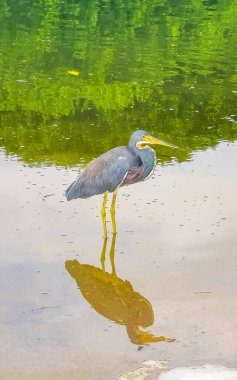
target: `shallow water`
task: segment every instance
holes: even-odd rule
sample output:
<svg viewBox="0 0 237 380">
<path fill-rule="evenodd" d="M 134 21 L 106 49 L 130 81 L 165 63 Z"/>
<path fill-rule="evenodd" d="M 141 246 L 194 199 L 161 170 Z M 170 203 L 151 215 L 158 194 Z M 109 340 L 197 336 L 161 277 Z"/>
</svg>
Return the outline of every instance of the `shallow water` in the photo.
<svg viewBox="0 0 237 380">
<path fill-rule="evenodd" d="M 108 276 L 112 272 L 108 252 L 106 257 L 105 268 L 108 273 L 107 278 L 98 275 L 101 267 L 100 258 L 103 242 L 103 236 L 100 214 L 101 197 L 67 203 L 62 192 L 77 173 L 67 169 L 52 167 L 37 168 L 24 166 L 13 157 L 1 156 L 1 177 L 8 179 L 1 188 L 1 212 L 4 218 L 1 228 L 1 286 L 2 292 L 1 315 L 1 370 L 6 378 L 31 378 L 33 372 L 37 378 L 69 378 L 76 375 L 84 379 L 116 379 L 122 374 L 139 367 L 143 360 L 168 360 L 168 367 L 208 363 L 235 366 L 237 349 L 235 335 L 237 326 L 236 289 L 236 199 L 234 190 L 237 184 L 236 163 L 236 144 L 221 143 L 217 149 L 194 154 L 192 161 L 158 168 L 153 178 L 136 186 L 124 187 L 119 191 L 117 214 L 118 233 L 115 250 L 115 267 L 120 286 Z M 138 329 L 156 336 L 164 336 L 176 339 L 173 343 L 157 342 L 146 345 L 133 340 L 140 334 L 131 334 L 131 324 L 140 309 L 145 320 Z M 80 290 L 64 264 L 69 260 L 76 260 L 85 267 L 89 265 L 93 272 L 84 270 L 86 277 L 80 276 L 85 288 L 78 283 Z M 113 303 L 116 291 L 120 302 Z M 90 299 L 90 293 L 99 299 Z"/>
<path fill-rule="evenodd" d="M 182 1 L 177 4 L 166 1 L 97 2 L 93 1 L 67 2 L 12 1 L 4 4 L 0 17 L 1 46 L 0 61 L 0 208 L 1 212 L 0 279 L 1 292 L 0 329 L 1 333 L 0 354 L 0 379 L 52 379 L 114 380 L 144 366 L 143 362 L 165 363 L 166 368 L 208 364 L 237 367 L 236 245 L 237 131 L 236 100 L 237 93 L 236 42 L 236 2 Z M 130 135 L 138 127 L 179 146 L 178 150 L 156 149 L 158 164 L 153 176 L 146 182 L 120 189 L 116 208 L 117 238 L 112 240 L 109 211 L 107 217 L 109 239 L 105 245 L 100 214 L 102 196 L 67 202 L 64 195 L 65 189 L 92 158 L 117 145 L 126 145 Z M 159 366 L 152 369 L 149 379 L 156 378 L 163 369 Z M 78 75 L 72 75 L 67 71 L 78 71 Z"/>
</svg>

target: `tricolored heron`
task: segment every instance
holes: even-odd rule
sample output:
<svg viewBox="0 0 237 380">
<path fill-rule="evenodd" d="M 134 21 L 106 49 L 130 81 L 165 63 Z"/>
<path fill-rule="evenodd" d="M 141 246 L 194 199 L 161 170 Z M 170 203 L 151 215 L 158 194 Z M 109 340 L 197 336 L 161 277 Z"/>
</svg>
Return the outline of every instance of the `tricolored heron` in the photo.
<svg viewBox="0 0 237 380">
<path fill-rule="evenodd" d="M 137 130 L 130 136 L 129 146 L 122 146 L 112 149 L 90 162 L 85 170 L 80 174 L 79 178 L 70 185 L 66 191 L 66 196 L 68 201 L 78 198 L 87 198 L 99 194 L 104 194 L 104 199 L 101 212 L 103 221 L 104 234 L 105 238 L 107 235 L 105 206 L 108 192 L 113 192 L 113 196 L 110 210 L 112 222 L 112 227 L 113 233 L 116 233 L 115 214 L 115 205 L 117 193 L 120 186 L 133 184 L 147 179 L 154 171 L 156 163 L 156 156 L 155 151 L 148 145 L 155 144 L 175 148 L 177 148 L 171 144 L 153 137 L 143 130 Z"/>
</svg>

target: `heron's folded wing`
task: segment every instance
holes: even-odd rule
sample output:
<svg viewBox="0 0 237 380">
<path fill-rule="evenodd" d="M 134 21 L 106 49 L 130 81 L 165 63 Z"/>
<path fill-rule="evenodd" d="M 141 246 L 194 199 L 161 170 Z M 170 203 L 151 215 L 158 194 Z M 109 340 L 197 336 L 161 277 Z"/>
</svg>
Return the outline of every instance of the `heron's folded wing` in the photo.
<svg viewBox="0 0 237 380">
<path fill-rule="evenodd" d="M 112 192 L 121 184 L 133 162 L 134 158 L 132 154 L 128 150 L 126 147 L 118 147 L 107 152 L 91 162 L 75 183 L 66 191 L 66 195 L 68 200 L 79 198 L 87 198 L 94 195 L 103 193 L 107 191 Z"/>
</svg>

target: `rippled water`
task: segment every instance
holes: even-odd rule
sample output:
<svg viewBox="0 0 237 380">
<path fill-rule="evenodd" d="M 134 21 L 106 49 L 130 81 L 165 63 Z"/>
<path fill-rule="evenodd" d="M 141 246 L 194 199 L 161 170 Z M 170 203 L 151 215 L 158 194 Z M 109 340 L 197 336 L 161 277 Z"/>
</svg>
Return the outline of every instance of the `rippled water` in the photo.
<svg viewBox="0 0 237 380">
<path fill-rule="evenodd" d="M 50 164 L 69 165 L 87 162 L 92 157 L 118 144 L 126 144 L 130 133 L 138 128 L 159 134 L 185 148 L 185 152 L 176 154 L 180 160 L 185 160 L 193 150 L 214 147 L 219 140 L 236 140 L 236 121 L 237 71 L 236 64 L 237 4 L 233 1 L 182 1 L 178 4 L 170 1 L 150 1 L 145 3 L 140 0 L 114 3 L 106 1 L 59 2 L 14 0 L 4 3 L 1 14 L 0 95 L 0 138 L 7 153 L 15 152 L 26 163 L 46 162 Z M 70 70 L 79 71 L 78 76 L 67 74 Z"/>
<path fill-rule="evenodd" d="M 0 177 L 1 239 L 0 280 L 2 297 L 0 320 L 1 341 L 0 348 L 1 360 L 0 379 L 54 379 L 113 380 L 142 366 L 143 361 L 166 361 L 166 367 L 214 364 L 236 367 L 236 277 L 237 263 L 236 259 L 237 117 L 236 105 L 237 87 L 237 1 L 147 1 L 44 1 L 12 0 L 2 2 L 0 16 Z M 120 189 L 118 196 L 116 242 L 110 234 L 108 241 L 104 241 L 100 213 L 102 200 L 100 196 L 68 203 L 64 195 L 65 189 L 92 158 L 117 145 L 126 145 L 130 135 L 135 129 L 143 129 L 178 146 L 179 150 L 156 149 L 158 165 L 153 177 L 144 183 Z M 158 368 L 150 376 L 158 377 Z M 109 232 L 112 225 L 107 215 Z"/>
</svg>

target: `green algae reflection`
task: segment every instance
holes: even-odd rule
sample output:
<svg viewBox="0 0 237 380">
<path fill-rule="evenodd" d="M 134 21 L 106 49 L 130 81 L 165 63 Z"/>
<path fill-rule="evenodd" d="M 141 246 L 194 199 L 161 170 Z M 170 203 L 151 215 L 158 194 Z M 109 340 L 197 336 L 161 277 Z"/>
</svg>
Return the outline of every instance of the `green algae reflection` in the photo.
<svg viewBox="0 0 237 380">
<path fill-rule="evenodd" d="M 176 153 L 179 160 L 186 160 L 192 151 L 215 146 L 221 140 L 235 141 L 237 134 L 236 100 L 237 92 L 237 22 L 237 0 L 230 1 L 198 0 L 173 2 L 169 0 L 152 0 L 145 2 L 141 0 L 121 1 L 93 0 L 69 1 L 9 0 L 2 2 L 0 16 L 0 144 L 8 154 L 15 153 L 22 160 L 33 165 L 41 163 L 67 166 L 86 163 L 92 158 L 118 144 L 126 144 L 130 134 L 137 128 L 147 130 L 157 136 L 163 137 L 179 146 L 187 149 L 185 154 Z M 67 71 L 80 71 L 80 76 L 69 75 Z M 162 161 L 171 160 L 160 153 Z"/>
</svg>

